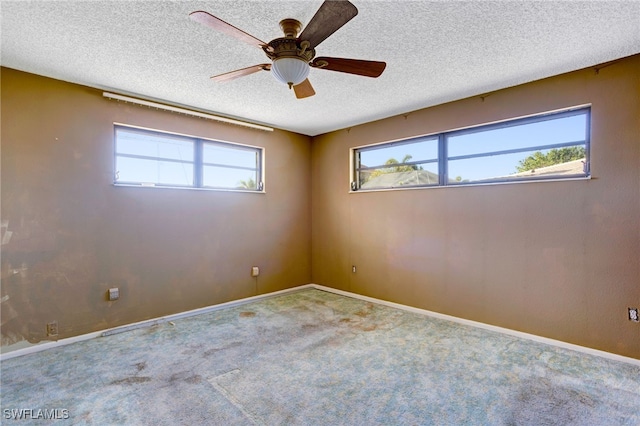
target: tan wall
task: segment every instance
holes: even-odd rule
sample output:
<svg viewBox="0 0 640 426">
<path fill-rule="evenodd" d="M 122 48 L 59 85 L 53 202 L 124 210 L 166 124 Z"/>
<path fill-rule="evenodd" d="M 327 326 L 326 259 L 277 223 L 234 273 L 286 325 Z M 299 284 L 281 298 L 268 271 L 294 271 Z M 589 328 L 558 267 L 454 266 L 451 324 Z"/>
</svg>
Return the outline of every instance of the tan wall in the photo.
<svg viewBox="0 0 640 426">
<path fill-rule="evenodd" d="M 26 339 L 33 343 L 45 338 L 45 323 L 57 320 L 62 338 L 299 285 L 310 283 L 310 138 L 278 130 L 271 133 L 103 99 L 101 91 L 3 68 L 1 77 L 2 113 L 2 220 L 9 224 L 1 233 L 13 232 L 9 243 L 2 246 L 2 347 Z M 266 194 L 145 188 L 113 187 L 113 122 L 266 147 Z M 105 300 L 108 287 L 120 287 L 121 299 L 113 303 Z M 257 280 L 249 275 L 253 264 L 262 268 Z"/>
<path fill-rule="evenodd" d="M 640 56 L 635 56 L 596 71 L 587 69 L 492 93 L 483 100 L 475 97 L 315 137 L 312 149 L 312 282 L 379 298 L 632 357 L 640 358 L 640 324 L 627 320 L 627 307 L 640 305 Z M 351 147 L 427 134 L 584 104 L 592 104 L 592 180 L 517 184 L 360 193 L 349 194 L 349 151 Z M 358 266 L 355 274 L 351 272 L 351 265 Z"/>
</svg>

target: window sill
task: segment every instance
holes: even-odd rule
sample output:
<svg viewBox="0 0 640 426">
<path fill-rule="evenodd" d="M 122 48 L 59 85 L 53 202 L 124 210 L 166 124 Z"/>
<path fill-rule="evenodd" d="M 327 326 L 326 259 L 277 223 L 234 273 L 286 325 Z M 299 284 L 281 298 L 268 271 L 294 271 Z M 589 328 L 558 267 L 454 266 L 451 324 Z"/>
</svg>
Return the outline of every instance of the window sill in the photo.
<svg viewBox="0 0 640 426">
<path fill-rule="evenodd" d="M 180 186 L 157 186 L 153 185 L 133 184 L 123 184 L 115 183 L 111 185 L 114 187 L 143 188 L 148 189 L 158 189 L 181 190 L 210 191 L 215 192 L 229 192 L 246 193 L 250 193 L 265 194 L 266 190 L 259 191 L 257 190 L 233 189 L 213 188 L 184 187 Z"/>
<path fill-rule="evenodd" d="M 351 194 L 356 193 L 385 192 L 394 191 L 421 190 L 469 187 L 506 185 L 519 184 L 527 184 L 538 183 L 555 182 L 578 181 L 585 181 L 593 179 L 598 179 L 591 176 L 578 176 L 580 177 L 566 178 L 560 178 L 538 179 L 515 181 L 489 182 L 468 183 L 439 186 L 440 185 L 424 186 L 401 187 L 368 189 L 351 190 L 347 191 Z"/>
</svg>

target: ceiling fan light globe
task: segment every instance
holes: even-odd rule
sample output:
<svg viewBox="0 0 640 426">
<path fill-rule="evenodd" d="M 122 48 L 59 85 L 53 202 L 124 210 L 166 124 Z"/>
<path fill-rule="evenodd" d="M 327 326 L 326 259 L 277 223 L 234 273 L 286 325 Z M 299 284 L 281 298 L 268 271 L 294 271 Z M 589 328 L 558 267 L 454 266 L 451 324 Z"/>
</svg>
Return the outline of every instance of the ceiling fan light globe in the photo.
<svg viewBox="0 0 640 426">
<path fill-rule="evenodd" d="M 271 71 L 278 81 L 289 85 L 289 87 L 302 83 L 307 77 L 309 73 L 309 66 L 307 62 L 301 59 L 290 57 L 282 57 L 274 60 L 271 69 Z"/>
</svg>

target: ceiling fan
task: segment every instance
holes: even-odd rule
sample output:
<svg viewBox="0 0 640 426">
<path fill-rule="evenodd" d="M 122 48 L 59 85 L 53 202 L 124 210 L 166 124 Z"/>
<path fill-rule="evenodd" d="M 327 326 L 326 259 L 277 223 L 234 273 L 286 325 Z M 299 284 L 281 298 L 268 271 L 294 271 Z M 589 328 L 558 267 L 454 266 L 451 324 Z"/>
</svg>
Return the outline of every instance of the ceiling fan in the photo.
<svg viewBox="0 0 640 426">
<path fill-rule="evenodd" d="M 228 81 L 260 71 L 271 71 L 277 80 L 286 84 L 293 89 L 297 98 L 305 98 L 316 94 L 307 77 L 309 73 L 310 67 L 376 78 L 381 75 L 386 66 L 385 62 L 329 57 L 315 57 L 315 48 L 323 41 L 357 15 L 358 9 L 347 0 L 325 0 L 301 34 L 302 24 L 297 20 L 288 18 L 280 21 L 280 26 L 284 33 L 284 37 L 274 39 L 267 43 L 204 11 L 195 11 L 189 15 L 192 20 L 238 39 L 251 45 L 261 48 L 272 62 L 255 65 L 210 77 L 215 81 Z"/>
</svg>

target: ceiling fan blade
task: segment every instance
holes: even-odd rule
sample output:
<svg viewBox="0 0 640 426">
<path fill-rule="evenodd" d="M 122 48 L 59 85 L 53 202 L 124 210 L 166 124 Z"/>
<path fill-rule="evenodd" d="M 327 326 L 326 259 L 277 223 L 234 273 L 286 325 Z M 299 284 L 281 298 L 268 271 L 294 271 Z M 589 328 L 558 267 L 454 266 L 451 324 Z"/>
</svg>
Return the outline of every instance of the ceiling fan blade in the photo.
<svg viewBox="0 0 640 426">
<path fill-rule="evenodd" d="M 324 69 L 358 75 L 371 77 L 375 78 L 381 75 L 386 67 L 386 63 L 384 62 L 340 58 L 328 57 L 319 57 L 314 59 L 310 66 L 317 68 Z"/>
<path fill-rule="evenodd" d="M 234 79 L 255 73 L 262 70 L 269 71 L 271 67 L 271 64 L 260 64 L 244 68 L 210 77 L 213 80 L 219 82 L 229 81 Z"/>
<path fill-rule="evenodd" d="M 337 1 L 333 0 L 325 0 L 316 13 L 299 36 L 299 40 L 304 41 L 309 41 L 310 45 L 310 50 L 314 48 L 336 31 L 357 15 L 358 11 L 356 7 L 348 1 L 344 0 Z"/>
<path fill-rule="evenodd" d="M 197 11 L 190 13 L 189 17 L 194 21 L 236 38 L 251 45 L 261 48 L 268 45 L 266 43 L 243 31 L 228 23 L 204 11 Z"/>
<path fill-rule="evenodd" d="M 302 83 L 293 86 L 294 91 L 296 96 L 296 98 L 300 99 L 308 97 L 315 95 L 315 92 L 309 80 L 305 79 Z"/>
</svg>

